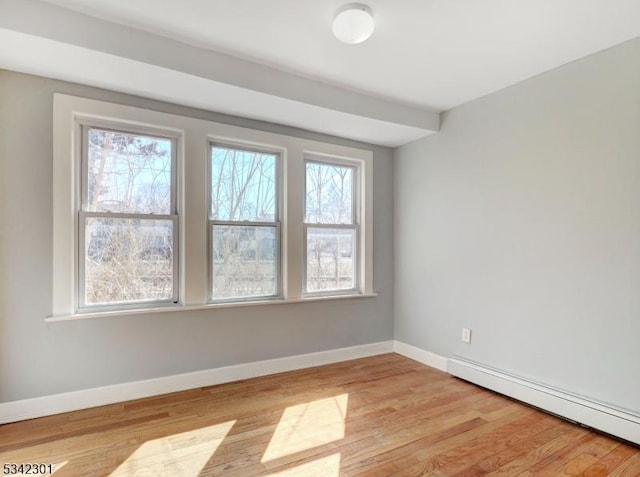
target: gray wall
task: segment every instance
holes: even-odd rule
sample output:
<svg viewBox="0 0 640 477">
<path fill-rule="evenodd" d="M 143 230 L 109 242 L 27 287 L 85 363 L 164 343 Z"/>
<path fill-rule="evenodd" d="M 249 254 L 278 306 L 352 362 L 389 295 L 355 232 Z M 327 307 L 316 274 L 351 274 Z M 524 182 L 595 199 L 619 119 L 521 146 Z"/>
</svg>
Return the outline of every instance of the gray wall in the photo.
<svg viewBox="0 0 640 477">
<path fill-rule="evenodd" d="M 640 411 L 640 41 L 636 39 L 456 108 L 443 115 L 441 133 L 400 148 L 395 155 L 395 329 L 396 339 L 444 356 L 456 354 L 546 384 L 635 411 Z M 461 343 L 461 327 L 473 328 L 472 344 Z"/>
<path fill-rule="evenodd" d="M 299 130 L 172 105 L 83 86 L 0 70 L 0 402 L 9 401 L 254 361 L 393 339 L 393 277 L 392 273 L 393 171 L 392 150 L 319 135 Z M 54 91 L 318 140 L 370 149 L 374 154 L 374 286 L 379 295 L 375 298 L 296 304 L 248 307 L 90 319 L 46 324 L 43 319 L 51 314 L 52 294 L 52 100 Z"/>
</svg>

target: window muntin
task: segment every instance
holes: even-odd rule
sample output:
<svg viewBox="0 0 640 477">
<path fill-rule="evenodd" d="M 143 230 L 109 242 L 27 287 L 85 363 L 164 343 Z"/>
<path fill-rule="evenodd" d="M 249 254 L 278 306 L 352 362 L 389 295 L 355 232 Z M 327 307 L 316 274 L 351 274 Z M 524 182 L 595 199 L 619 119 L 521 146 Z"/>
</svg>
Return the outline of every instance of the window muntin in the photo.
<svg viewBox="0 0 640 477">
<path fill-rule="evenodd" d="M 177 302 L 177 266 L 175 253 L 178 227 L 175 186 L 176 164 L 175 139 L 87 125 L 82 125 L 81 205 L 78 220 L 78 259 L 78 308 L 109 307 L 134 307 L 138 304 Z"/>
<path fill-rule="evenodd" d="M 210 147 L 209 266 L 209 292 L 211 301 L 247 300 L 281 296 L 280 287 L 281 266 L 280 253 L 279 190 L 279 154 L 271 152 L 212 143 Z"/>
<path fill-rule="evenodd" d="M 327 293 L 348 293 L 358 289 L 358 219 L 357 180 L 358 168 L 355 166 L 308 159 L 305 163 L 305 214 L 304 227 L 305 267 L 305 294 Z"/>
</svg>

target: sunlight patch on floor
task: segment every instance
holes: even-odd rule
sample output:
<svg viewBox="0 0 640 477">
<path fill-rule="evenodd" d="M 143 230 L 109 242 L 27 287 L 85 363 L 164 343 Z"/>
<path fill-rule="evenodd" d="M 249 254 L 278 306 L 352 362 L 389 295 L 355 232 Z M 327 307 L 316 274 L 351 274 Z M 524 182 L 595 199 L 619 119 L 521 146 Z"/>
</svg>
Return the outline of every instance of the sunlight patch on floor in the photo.
<svg viewBox="0 0 640 477">
<path fill-rule="evenodd" d="M 197 477 L 201 471 L 228 433 L 236 421 L 235 420 L 219 424 L 181 433 L 145 442 L 115 470 L 110 475 L 114 477 L 171 476 L 190 477 Z"/>
<path fill-rule="evenodd" d="M 348 394 L 343 394 L 334 397 L 318 400 L 303 404 L 288 407 L 284 412 L 262 458 L 261 462 L 265 462 L 332 442 L 343 438 L 345 430 L 345 420 L 348 402 Z"/>
<path fill-rule="evenodd" d="M 340 462 L 341 454 L 337 453 L 331 455 L 278 472 L 269 475 L 269 477 L 339 477 L 340 469 Z"/>
</svg>

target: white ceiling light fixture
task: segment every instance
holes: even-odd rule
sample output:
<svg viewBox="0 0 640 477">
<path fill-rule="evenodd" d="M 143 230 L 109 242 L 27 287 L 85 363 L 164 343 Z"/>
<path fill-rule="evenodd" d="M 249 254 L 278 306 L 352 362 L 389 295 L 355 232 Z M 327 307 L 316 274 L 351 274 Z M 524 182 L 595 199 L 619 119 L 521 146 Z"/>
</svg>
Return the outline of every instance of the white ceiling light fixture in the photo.
<svg viewBox="0 0 640 477">
<path fill-rule="evenodd" d="M 357 3 L 351 3 L 345 5 L 338 10 L 334 19 L 332 30 L 336 38 L 341 41 L 348 44 L 357 44 L 365 41 L 372 35 L 375 25 L 371 10 L 368 6 Z"/>
</svg>

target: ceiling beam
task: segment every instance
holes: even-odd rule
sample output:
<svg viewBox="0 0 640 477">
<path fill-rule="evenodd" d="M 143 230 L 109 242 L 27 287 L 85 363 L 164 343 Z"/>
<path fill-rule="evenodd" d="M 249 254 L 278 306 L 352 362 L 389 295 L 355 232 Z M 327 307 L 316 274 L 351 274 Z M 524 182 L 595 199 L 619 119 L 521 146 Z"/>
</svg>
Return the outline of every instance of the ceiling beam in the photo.
<svg viewBox="0 0 640 477">
<path fill-rule="evenodd" d="M 204 109 L 282 124 L 385 146 L 395 147 L 436 132 L 439 128 L 439 114 L 347 90 L 210 50 L 93 17 L 35 0 L 3 0 L 0 6 L 0 67 L 4 68 L 99 87 Z"/>
</svg>

